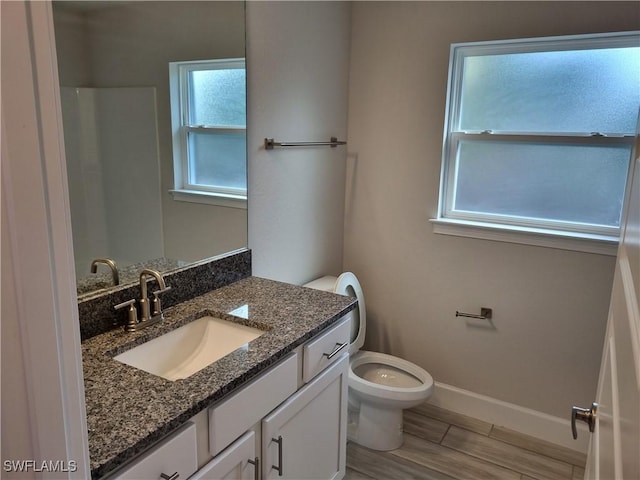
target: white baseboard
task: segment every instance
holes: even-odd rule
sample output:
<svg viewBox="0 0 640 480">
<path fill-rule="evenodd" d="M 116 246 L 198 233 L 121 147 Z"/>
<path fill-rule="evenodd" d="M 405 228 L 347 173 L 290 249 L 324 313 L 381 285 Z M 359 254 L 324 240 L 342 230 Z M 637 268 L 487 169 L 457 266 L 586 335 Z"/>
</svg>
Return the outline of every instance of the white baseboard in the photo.
<svg viewBox="0 0 640 480">
<path fill-rule="evenodd" d="M 522 433 L 566 448 L 586 454 L 590 435 L 586 427 L 578 424 L 578 440 L 572 439 L 570 420 L 553 416 L 537 411 L 441 383 L 436 382 L 434 392 L 427 402 L 436 406 L 459 413 Z M 566 412 L 568 417 L 570 412 Z"/>
</svg>

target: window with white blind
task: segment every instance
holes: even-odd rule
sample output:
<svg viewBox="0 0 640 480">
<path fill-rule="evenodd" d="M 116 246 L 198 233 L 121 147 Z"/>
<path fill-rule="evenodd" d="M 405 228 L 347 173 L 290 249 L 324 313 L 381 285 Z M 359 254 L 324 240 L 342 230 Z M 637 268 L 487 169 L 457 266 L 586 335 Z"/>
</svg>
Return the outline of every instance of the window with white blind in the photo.
<svg viewBox="0 0 640 480">
<path fill-rule="evenodd" d="M 438 218 L 433 220 L 436 232 L 498 239 L 504 233 L 506 240 L 521 243 L 553 242 L 563 238 L 615 246 L 618 238 L 622 204 L 637 127 L 640 104 L 640 33 L 623 33 L 457 44 L 451 47 L 440 198 Z"/>
<path fill-rule="evenodd" d="M 170 62 L 170 78 L 174 165 L 174 198 L 181 200 L 225 205 L 246 208 L 246 78 L 245 61 L 243 58 L 205 61 Z"/>
</svg>

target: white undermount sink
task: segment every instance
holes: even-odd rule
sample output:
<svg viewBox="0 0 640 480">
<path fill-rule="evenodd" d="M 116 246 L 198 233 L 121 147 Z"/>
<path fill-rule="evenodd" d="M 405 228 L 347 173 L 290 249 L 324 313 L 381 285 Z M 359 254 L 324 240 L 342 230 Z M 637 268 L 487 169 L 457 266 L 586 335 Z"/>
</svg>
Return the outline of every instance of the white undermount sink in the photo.
<svg viewBox="0 0 640 480">
<path fill-rule="evenodd" d="M 170 332 L 144 343 L 112 358 L 118 361 L 172 381 L 186 378 L 228 354 L 240 348 L 247 348 L 248 343 L 266 332 L 262 330 L 208 316 L 204 316 Z"/>
</svg>

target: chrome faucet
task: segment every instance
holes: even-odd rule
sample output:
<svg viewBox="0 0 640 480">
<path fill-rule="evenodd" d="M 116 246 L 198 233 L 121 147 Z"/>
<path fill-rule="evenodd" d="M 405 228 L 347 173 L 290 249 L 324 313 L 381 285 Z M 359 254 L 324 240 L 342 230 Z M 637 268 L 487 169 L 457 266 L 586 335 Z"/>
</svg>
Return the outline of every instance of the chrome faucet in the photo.
<svg viewBox="0 0 640 480">
<path fill-rule="evenodd" d="M 91 266 L 91 273 L 97 273 L 97 268 L 98 264 L 105 264 L 111 269 L 113 281 L 115 286 L 119 285 L 119 275 L 117 267 L 114 261 L 110 259 L 106 258 L 97 258 L 92 261 Z"/>
<path fill-rule="evenodd" d="M 141 297 L 140 301 L 141 315 L 140 321 L 143 322 L 151 319 L 151 309 L 149 304 L 149 300 L 147 292 L 147 276 L 153 276 L 158 283 L 159 290 L 152 292 L 154 296 L 153 303 L 153 317 L 162 317 L 161 301 L 160 303 L 159 295 L 171 289 L 171 287 L 166 287 L 163 276 L 157 271 L 149 269 L 143 269 L 140 274 L 140 279 Z"/>
</svg>

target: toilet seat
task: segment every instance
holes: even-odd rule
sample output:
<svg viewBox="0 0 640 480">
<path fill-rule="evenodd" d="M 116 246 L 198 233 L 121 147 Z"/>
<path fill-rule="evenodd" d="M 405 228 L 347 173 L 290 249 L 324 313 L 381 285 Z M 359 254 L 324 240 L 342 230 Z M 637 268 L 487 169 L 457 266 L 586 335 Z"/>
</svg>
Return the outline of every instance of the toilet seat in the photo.
<svg viewBox="0 0 640 480">
<path fill-rule="evenodd" d="M 423 382 L 405 370 L 383 363 L 372 361 L 354 367 L 353 371 L 357 375 L 367 381 L 390 387 L 409 388 L 419 387 Z"/>
<path fill-rule="evenodd" d="M 359 393 L 373 399 L 378 398 L 385 401 L 390 400 L 410 404 L 423 400 L 432 393 L 434 382 L 432 376 L 422 368 L 406 360 L 390 355 L 377 352 L 361 351 L 352 357 L 350 361 L 349 378 L 349 386 Z M 414 377 L 421 383 L 417 386 L 409 387 L 390 386 L 370 381 L 362 377 L 356 373 L 357 368 L 367 364 L 379 364 L 392 367 L 402 372 L 406 372 Z"/>
</svg>

